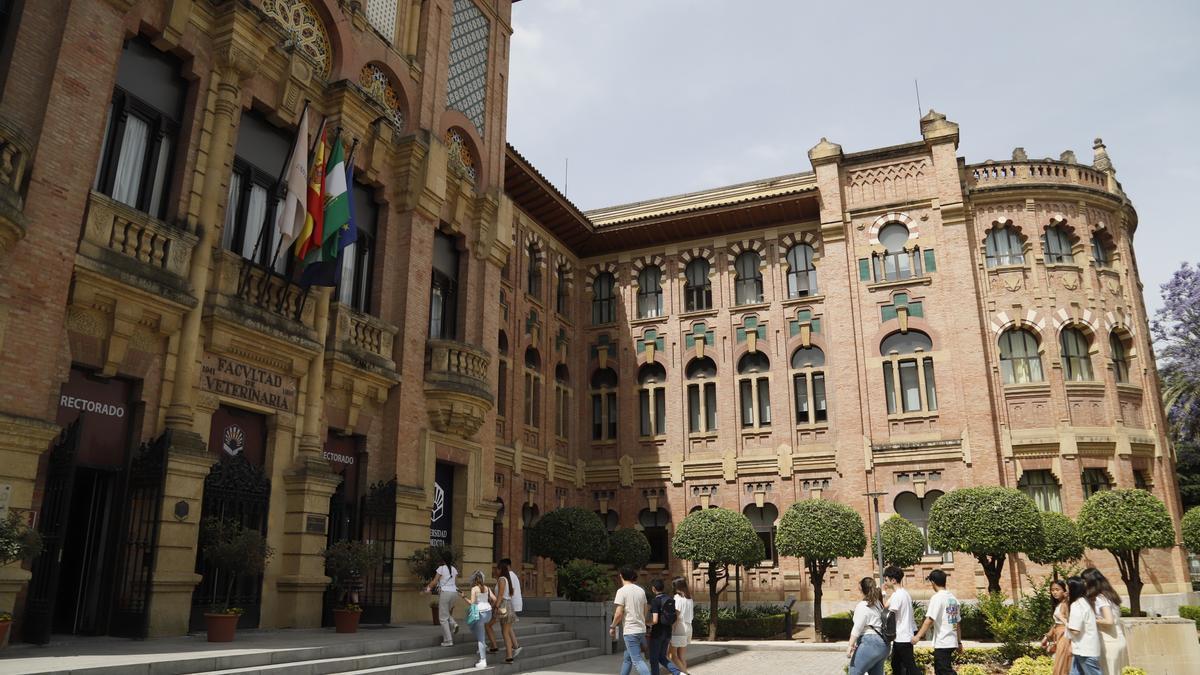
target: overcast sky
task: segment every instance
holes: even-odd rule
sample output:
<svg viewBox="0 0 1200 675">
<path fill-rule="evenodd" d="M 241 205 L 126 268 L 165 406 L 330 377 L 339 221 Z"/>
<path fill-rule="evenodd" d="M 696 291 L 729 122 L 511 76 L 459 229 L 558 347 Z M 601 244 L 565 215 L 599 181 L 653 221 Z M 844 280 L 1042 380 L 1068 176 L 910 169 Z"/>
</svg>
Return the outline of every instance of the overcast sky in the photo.
<svg viewBox="0 0 1200 675">
<path fill-rule="evenodd" d="M 1091 163 L 1093 137 L 1103 137 L 1121 182 L 1140 214 L 1135 244 L 1149 309 L 1159 305 L 1159 287 L 1184 260 L 1200 261 L 1200 83 L 1200 2 L 888 2 L 804 2 L 796 0 L 525 0 L 514 5 L 508 113 L 508 140 L 560 189 L 564 188 L 564 160 L 569 159 L 568 197 L 584 210 L 811 169 L 805 152 L 824 135 L 849 152 L 920 140 L 913 80 L 918 78 L 922 108 L 935 108 L 960 125 L 960 154 L 970 162 L 1009 158 L 1014 147 L 1023 146 L 1031 158 L 1056 157 L 1071 148 L 1083 163 Z"/>
</svg>

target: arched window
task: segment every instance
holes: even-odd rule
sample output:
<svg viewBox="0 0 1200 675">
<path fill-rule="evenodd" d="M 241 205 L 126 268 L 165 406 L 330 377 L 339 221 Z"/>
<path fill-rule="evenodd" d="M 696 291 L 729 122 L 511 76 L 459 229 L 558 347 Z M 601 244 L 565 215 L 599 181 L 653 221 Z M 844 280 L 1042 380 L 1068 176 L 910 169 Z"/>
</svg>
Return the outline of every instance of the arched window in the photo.
<svg viewBox="0 0 1200 675">
<path fill-rule="evenodd" d="M 1115 381 L 1119 383 L 1127 383 L 1129 380 L 1129 371 L 1130 367 L 1128 353 L 1124 342 L 1118 332 L 1114 330 L 1109 334 L 1109 342 L 1112 361 L 1112 365 Z"/>
<path fill-rule="evenodd" d="M 1074 260 L 1070 238 L 1066 229 L 1062 226 L 1054 225 L 1046 228 L 1042 238 L 1044 259 L 1047 264 L 1073 264 Z"/>
<path fill-rule="evenodd" d="M 804 425 L 827 421 L 827 408 L 825 378 L 823 370 L 825 363 L 825 355 L 819 347 L 800 347 L 792 354 L 791 363 L 795 409 L 797 424 Z"/>
<path fill-rule="evenodd" d="M 599 273 L 593 283 L 592 320 L 593 325 L 607 324 L 614 321 L 614 276 L 608 272 Z"/>
<path fill-rule="evenodd" d="M 990 231 L 985 239 L 986 263 L 989 268 L 1006 265 L 1016 265 L 1024 263 L 1023 244 L 1016 228 L 1009 226 L 1004 226 Z"/>
<path fill-rule="evenodd" d="M 569 374 L 566 364 L 559 363 L 555 369 L 555 414 L 556 420 L 555 429 L 557 438 L 569 439 L 570 403 Z"/>
<path fill-rule="evenodd" d="M 508 382 L 510 365 L 508 353 L 509 347 L 508 341 L 505 331 L 500 331 L 498 335 L 497 351 L 499 356 L 498 369 L 497 396 L 497 417 L 502 418 L 507 417 Z"/>
<path fill-rule="evenodd" d="M 527 285 L 526 290 L 528 294 L 535 298 L 541 299 L 542 276 L 540 256 L 540 252 L 536 243 L 530 242 L 526 251 L 527 277 Z"/>
<path fill-rule="evenodd" d="M 1111 255 L 1111 248 L 1105 240 L 1103 233 L 1097 230 L 1091 237 L 1093 259 L 1098 268 L 1111 268 L 1112 264 Z"/>
<path fill-rule="evenodd" d="M 883 226 L 878 232 L 878 240 L 885 249 L 884 254 L 876 253 L 872 255 L 875 281 L 894 281 L 923 276 L 922 258 L 919 247 L 906 248 L 910 235 L 909 229 L 900 222 L 892 222 Z"/>
<path fill-rule="evenodd" d="M 523 562 L 528 563 L 534 562 L 534 556 L 532 552 L 531 539 L 529 532 L 532 526 L 536 524 L 540 516 L 539 509 L 536 505 L 527 503 L 522 508 L 522 522 L 523 530 L 522 534 L 523 544 Z"/>
<path fill-rule="evenodd" d="M 1023 472 L 1018 482 L 1018 488 L 1033 500 L 1040 510 L 1047 511 L 1062 512 L 1062 508 L 1059 484 L 1050 470 L 1028 470 Z"/>
<path fill-rule="evenodd" d="M 670 523 L 670 514 L 664 509 L 660 508 L 654 511 L 647 509 L 642 510 L 639 515 L 639 522 L 643 528 L 643 532 L 650 543 L 651 551 L 650 563 L 655 564 L 668 565 L 670 561 L 669 556 L 669 534 L 668 527 Z"/>
<path fill-rule="evenodd" d="M 640 368 L 638 373 L 639 389 L 640 424 L 640 435 L 644 437 L 657 436 L 665 434 L 666 421 L 665 404 L 665 389 L 666 373 L 664 367 L 657 363 L 647 363 Z"/>
<path fill-rule="evenodd" d="M 788 266 L 787 280 L 788 288 L 788 298 L 794 298 L 817 294 L 817 275 L 813 260 L 814 254 L 813 248 L 808 243 L 800 243 L 790 248 L 785 256 Z"/>
<path fill-rule="evenodd" d="M 638 317 L 642 318 L 659 317 L 662 313 L 662 302 L 661 269 L 655 266 L 648 266 L 641 271 L 638 276 L 638 291 L 637 295 Z"/>
<path fill-rule="evenodd" d="M 498 498 L 496 500 L 501 504 L 493 523 L 493 564 L 497 563 L 505 557 L 503 550 L 503 543 L 504 521 L 506 516 L 503 499 Z"/>
<path fill-rule="evenodd" d="M 457 285 L 460 261 L 455 238 L 438 230 L 434 236 L 432 275 L 430 298 L 429 334 L 431 339 L 455 339 L 457 335 Z"/>
<path fill-rule="evenodd" d="M 711 281 L 709 276 L 710 266 L 707 260 L 703 258 L 696 258 L 689 262 L 685 270 L 686 281 L 685 286 L 685 312 L 697 311 L 710 309 L 712 305 Z"/>
<path fill-rule="evenodd" d="M 711 358 L 705 357 L 691 360 L 685 371 L 685 376 L 688 381 L 687 388 L 688 395 L 689 433 L 699 433 L 716 431 L 716 410 L 717 402 L 715 378 L 716 374 L 716 365 Z"/>
<path fill-rule="evenodd" d="M 610 367 L 596 370 L 591 379 L 592 417 L 592 439 L 596 441 L 617 440 L 617 386 L 618 380 L 616 372 Z"/>
<path fill-rule="evenodd" d="M 1069 381 L 1090 381 L 1094 379 L 1089 350 L 1090 345 L 1087 337 L 1080 329 L 1073 327 L 1064 327 L 1060 333 L 1060 340 L 1064 380 Z"/>
<path fill-rule="evenodd" d="M 556 270 L 556 277 L 555 281 L 556 289 L 556 309 L 557 313 L 564 316 L 568 314 L 569 300 L 569 285 L 567 275 L 567 267 L 560 265 Z"/>
<path fill-rule="evenodd" d="M 778 555 L 775 545 L 776 522 L 780 516 L 777 507 L 770 503 L 765 503 L 761 508 L 754 504 L 749 504 L 743 509 L 743 513 L 750 521 L 756 532 L 763 543 L 766 557 L 760 567 L 778 567 Z"/>
<path fill-rule="evenodd" d="M 928 523 L 932 505 L 943 493 L 937 490 L 929 490 L 922 499 L 912 492 L 901 492 L 894 501 L 894 508 L 896 513 L 912 523 L 920 530 L 926 541 L 926 555 L 936 555 L 940 553 L 929 544 L 928 533 Z M 950 562 L 950 553 L 946 553 L 943 557 L 944 562 Z"/>
<path fill-rule="evenodd" d="M 595 512 L 605 526 L 605 528 L 610 534 L 619 528 L 619 517 L 618 513 L 610 508 L 605 514 L 598 511 Z"/>
<path fill-rule="evenodd" d="M 884 358 L 883 371 L 888 414 L 920 412 L 925 411 L 932 412 L 937 410 L 937 402 L 933 358 L 924 354 L 932 350 L 932 342 L 928 335 L 918 331 L 910 331 L 906 333 L 892 333 L 881 342 L 881 354 Z"/>
<path fill-rule="evenodd" d="M 760 267 L 761 259 L 758 253 L 752 250 L 746 250 L 735 259 L 735 301 L 737 305 L 760 303 L 763 299 L 763 281 Z"/>
<path fill-rule="evenodd" d="M 542 381 L 540 356 L 535 348 L 530 347 L 525 350 L 525 424 L 536 427 L 540 425 L 541 391 Z"/>
<path fill-rule="evenodd" d="M 1084 468 L 1081 475 L 1084 497 L 1086 499 L 1099 492 L 1113 489 L 1107 470 L 1100 468 Z"/>
<path fill-rule="evenodd" d="M 1000 336 L 999 344 L 1000 363 L 1002 376 L 1004 384 L 1018 384 L 1042 382 L 1044 378 L 1037 341 L 1033 334 L 1027 330 L 1014 328 L 1007 330 Z"/>
<path fill-rule="evenodd" d="M 741 426 L 745 428 L 770 426 L 771 420 L 769 385 L 769 374 L 770 368 L 769 359 L 760 351 L 746 353 L 739 359 L 738 366 L 739 394 L 741 417 Z"/>
</svg>

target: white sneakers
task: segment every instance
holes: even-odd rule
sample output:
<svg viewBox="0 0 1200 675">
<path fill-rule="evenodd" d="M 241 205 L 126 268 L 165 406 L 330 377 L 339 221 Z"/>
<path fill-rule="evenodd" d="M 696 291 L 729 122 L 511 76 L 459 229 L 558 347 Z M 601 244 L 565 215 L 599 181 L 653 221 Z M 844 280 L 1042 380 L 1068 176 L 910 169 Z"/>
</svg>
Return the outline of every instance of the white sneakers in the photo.
<svg viewBox="0 0 1200 675">
<path fill-rule="evenodd" d="M 519 656 L 523 648 L 523 647 L 519 646 L 514 649 L 513 653 L 513 657 L 514 659 Z"/>
<path fill-rule="evenodd" d="M 474 668 L 477 669 L 482 669 L 487 667 L 488 665 L 486 661 L 487 660 L 480 660 L 475 664 Z"/>
<path fill-rule="evenodd" d="M 454 642 L 452 641 L 443 641 L 440 646 L 445 647 L 449 647 L 454 646 Z"/>
</svg>

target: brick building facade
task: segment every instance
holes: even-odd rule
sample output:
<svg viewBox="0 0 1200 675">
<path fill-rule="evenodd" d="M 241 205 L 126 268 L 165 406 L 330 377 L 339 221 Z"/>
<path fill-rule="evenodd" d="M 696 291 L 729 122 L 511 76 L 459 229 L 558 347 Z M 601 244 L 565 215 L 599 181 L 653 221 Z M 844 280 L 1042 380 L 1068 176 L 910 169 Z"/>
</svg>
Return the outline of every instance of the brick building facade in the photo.
<svg viewBox="0 0 1200 675">
<path fill-rule="evenodd" d="M 1099 141 L 1091 167 L 1070 158 L 967 164 L 956 156 L 958 127 L 934 112 L 921 121 L 921 141 L 850 155 L 823 139 L 809 154 L 814 171 L 582 214 L 504 140 L 510 3 L 506 0 L 96 0 L 0 2 L 0 177 L 0 476 L 11 509 L 27 514 L 47 539 L 47 552 L 30 565 L 0 567 L 0 609 L 14 608 L 25 640 L 60 632 L 168 635 L 193 629 L 214 588 L 196 550 L 201 516 L 225 515 L 262 530 L 276 553 L 264 576 L 238 585 L 244 626 L 319 626 L 329 607 L 320 551 L 339 537 L 384 542 L 393 560 L 367 577 L 365 621 L 427 618 L 403 559 L 435 537 L 463 548 L 466 570 L 506 555 L 518 560 L 530 595 L 553 591 L 552 567 L 527 555 L 522 529 L 565 503 L 599 510 L 610 527 L 642 527 L 659 557 L 647 574 L 687 573 L 668 551 L 673 526 L 692 509 L 713 505 L 744 511 L 769 541 L 773 522 L 794 500 L 816 496 L 846 502 L 868 516 L 865 491 L 883 491 L 882 508 L 920 521 L 938 494 L 967 484 L 1021 485 L 1047 507 L 1076 513 L 1086 490 L 1144 485 L 1180 513 L 1132 246 L 1136 216 Z M 352 195 L 361 234 L 336 289 L 303 291 L 273 237 L 281 171 L 306 104 L 311 116 L 354 147 Z M 782 559 L 745 574 L 749 598 L 808 597 L 797 561 Z M 1151 553 L 1148 592 L 1168 599 L 1187 590 L 1182 552 Z M 923 566 L 954 566 L 953 588 L 969 595 L 979 583 L 977 565 L 931 552 Z M 871 569 L 864 559 L 842 561 L 826 598 L 849 598 L 850 581 Z"/>
</svg>

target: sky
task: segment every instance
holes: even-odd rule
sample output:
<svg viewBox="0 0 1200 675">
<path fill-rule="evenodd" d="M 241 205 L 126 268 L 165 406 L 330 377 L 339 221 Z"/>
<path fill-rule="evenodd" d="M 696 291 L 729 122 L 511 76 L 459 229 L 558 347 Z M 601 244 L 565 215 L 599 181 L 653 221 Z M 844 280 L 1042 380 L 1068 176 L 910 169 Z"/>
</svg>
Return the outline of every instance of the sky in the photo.
<svg viewBox="0 0 1200 675">
<path fill-rule="evenodd" d="M 959 153 L 969 162 L 1009 158 L 1014 147 L 1023 146 L 1031 159 L 1054 157 L 1071 148 L 1082 163 L 1091 163 L 1093 138 L 1103 137 L 1119 179 L 1140 215 L 1134 243 L 1149 312 L 1160 306 L 1159 288 L 1184 261 L 1200 262 L 1200 222 L 1194 205 L 1200 186 L 1200 2 L 1027 1 L 985 2 L 808 2 L 800 0 L 524 0 L 514 5 L 509 79 L 508 140 L 579 207 L 585 210 L 812 169 L 806 153 L 823 135 L 850 152 L 920 140 L 914 78 L 918 81 L 922 109 L 934 108 L 961 126 Z"/>
</svg>

